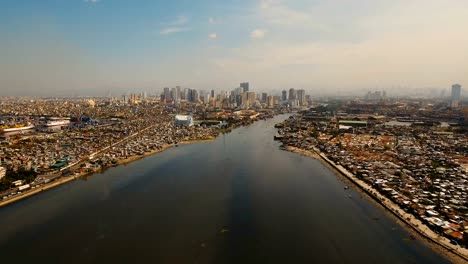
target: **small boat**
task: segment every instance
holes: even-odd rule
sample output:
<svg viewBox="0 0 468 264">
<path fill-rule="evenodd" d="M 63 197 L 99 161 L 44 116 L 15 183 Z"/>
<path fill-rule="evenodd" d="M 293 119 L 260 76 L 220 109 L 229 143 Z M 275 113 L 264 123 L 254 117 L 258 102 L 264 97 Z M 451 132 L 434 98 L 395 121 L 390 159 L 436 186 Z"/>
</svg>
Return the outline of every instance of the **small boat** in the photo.
<svg viewBox="0 0 468 264">
<path fill-rule="evenodd" d="M 280 140 L 284 138 L 284 136 L 282 135 L 275 135 L 274 138 L 274 140 Z"/>
</svg>

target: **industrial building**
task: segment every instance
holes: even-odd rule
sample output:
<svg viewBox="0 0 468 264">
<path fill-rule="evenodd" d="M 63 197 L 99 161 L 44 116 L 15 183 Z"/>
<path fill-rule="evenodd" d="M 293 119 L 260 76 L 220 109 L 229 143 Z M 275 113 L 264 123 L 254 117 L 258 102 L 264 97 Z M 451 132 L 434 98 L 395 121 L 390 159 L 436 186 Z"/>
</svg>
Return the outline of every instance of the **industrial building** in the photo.
<svg viewBox="0 0 468 264">
<path fill-rule="evenodd" d="M 187 126 L 193 126 L 193 119 L 191 115 L 176 115 L 175 118 L 175 123 L 176 125 Z"/>
</svg>

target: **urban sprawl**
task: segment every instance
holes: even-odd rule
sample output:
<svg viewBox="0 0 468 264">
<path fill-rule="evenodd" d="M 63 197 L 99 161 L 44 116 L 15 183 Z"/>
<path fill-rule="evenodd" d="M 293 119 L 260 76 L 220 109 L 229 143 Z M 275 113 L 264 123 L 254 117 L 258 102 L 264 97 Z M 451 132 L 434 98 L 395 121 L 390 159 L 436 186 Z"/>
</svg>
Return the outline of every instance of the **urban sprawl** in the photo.
<svg viewBox="0 0 468 264">
<path fill-rule="evenodd" d="M 383 203 L 388 202 L 397 205 L 397 213 L 409 221 L 419 221 L 437 235 L 445 238 L 453 248 L 462 252 L 468 245 L 468 104 L 461 99 L 461 85 L 452 85 L 452 95 L 447 98 L 394 98 L 381 91 L 370 92 L 359 98 L 313 98 L 303 90 L 289 89 L 276 94 L 258 93 L 251 90 L 248 83 L 242 83 L 230 92 L 201 91 L 181 87 L 165 88 L 161 94 L 149 96 L 143 93 L 115 97 L 85 98 L 2 98 L 0 104 L 0 202 L 5 202 L 43 189 L 50 184 L 58 183 L 139 158 L 185 142 L 209 140 L 237 126 L 244 125 L 282 113 L 296 112 L 277 126 L 279 131 L 275 138 L 281 141 L 285 149 L 306 151 L 318 154 L 359 184 Z"/>
</svg>

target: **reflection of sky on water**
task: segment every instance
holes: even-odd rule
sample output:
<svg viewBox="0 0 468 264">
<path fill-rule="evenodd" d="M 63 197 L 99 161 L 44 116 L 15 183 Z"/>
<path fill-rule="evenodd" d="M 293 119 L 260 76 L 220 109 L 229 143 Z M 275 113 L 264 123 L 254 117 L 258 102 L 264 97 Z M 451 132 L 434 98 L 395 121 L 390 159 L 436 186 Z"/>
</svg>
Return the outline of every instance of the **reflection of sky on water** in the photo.
<svg viewBox="0 0 468 264">
<path fill-rule="evenodd" d="M 111 168 L 102 173 L 64 185 L 0 210 L 0 250 L 4 259 L 15 259 L 20 252 L 23 260 L 37 260 L 37 256 L 48 250 L 60 248 L 47 258 L 53 262 L 67 262 L 71 254 L 76 262 L 111 262 L 192 263 L 302 263 L 412 263 L 445 263 L 442 259 L 419 241 L 404 242 L 410 235 L 401 228 L 392 230 L 398 224 L 383 211 L 351 189 L 343 190 L 344 183 L 318 161 L 278 149 L 279 143 L 272 140 L 277 131 L 271 127 L 285 116 L 237 129 L 231 133 L 219 136 L 215 141 L 174 147 L 162 153 L 125 165 Z M 40 243 L 35 243 L 33 237 L 41 237 Z"/>
</svg>

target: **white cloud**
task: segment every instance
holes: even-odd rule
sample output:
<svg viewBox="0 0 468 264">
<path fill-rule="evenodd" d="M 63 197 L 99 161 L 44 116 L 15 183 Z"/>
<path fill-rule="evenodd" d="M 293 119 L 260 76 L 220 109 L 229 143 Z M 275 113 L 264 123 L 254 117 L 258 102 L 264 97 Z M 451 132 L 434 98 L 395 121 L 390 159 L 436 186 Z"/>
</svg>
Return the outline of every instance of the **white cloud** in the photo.
<svg viewBox="0 0 468 264">
<path fill-rule="evenodd" d="M 218 54 L 212 61 L 220 72 L 219 76 L 226 78 L 235 74 L 240 76 L 251 75 L 251 81 L 265 87 L 293 86 L 335 88 L 357 88 L 382 86 L 387 87 L 397 86 L 416 87 L 448 87 L 453 82 L 468 83 L 468 51 L 468 35 L 464 34 L 468 19 L 468 1 L 450 1 L 451 5 L 446 5 L 446 2 L 414 0 L 418 2 L 409 4 L 405 1 L 393 2 L 384 8 L 379 7 L 376 13 L 351 17 L 349 23 L 353 23 L 350 31 L 363 36 L 358 39 L 346 38 L 330 41 L 303 38 L 299 41 L 288 38 L 290 32 L 287 28 L 275 27 L 274 35 L 270 36 L 262 41 L 254 41 L 236 49 L 230 49 Z M 251 32 L 251 37 L 264 37 L 260 30 Z"/>
<path fill-rule="evenodd" d="M 179 25 L 183 25 L 187 23 L 188 22 L 188 18 L 184 16 L 180 16 L 178 17 L 177 18 L 177 19 L 173 21 L 168 23 L 168 25 L 174 26 Z"/>
<path fill-rule="evenodd" d="M 215 24 L 216 22 L 214 18 L 210 17 L 208 20 L 209 23 L 211 24 Z"/>
<path fill-rule="evenodd" d="M 187 27 L 169 27 L 161 30 L 160 33 L 161 35 L 165 35 L 169 34 L 182 32 L 191 30 Z"/>
<path fill-rule="evenodd" d="M 85 2 L 90 3 L 96 3 L 100 0 L 84 0 Z"/>
<path fill-rule="evenodd" d="M 210 35 L 209 33 L 209 38 L 212 39 L 216 39 L 217 38 L 217 34 L 215 33 L 211 33 Z"/>
<path fill-rule="evenodd" d="M 188 23 L 189 19 L 185 16 L 178 16 L 177 19 L 167 23 L 165 23 L 163 24 L 167 26 L 166 27 L 160 30 L 160 34 L 163 35 L 182 32 L 191 30 L 190 29 L 190 28 L 186 26 L 183 25 L 186 25 Z"/>
<path fill-rule="evenodd" d="M 268 31 L 260 29 L 256 29 L 251 32 L 250 37 L 253 39 L 263 39 L 265 36 L 267 32 Z"/>
</svg>

